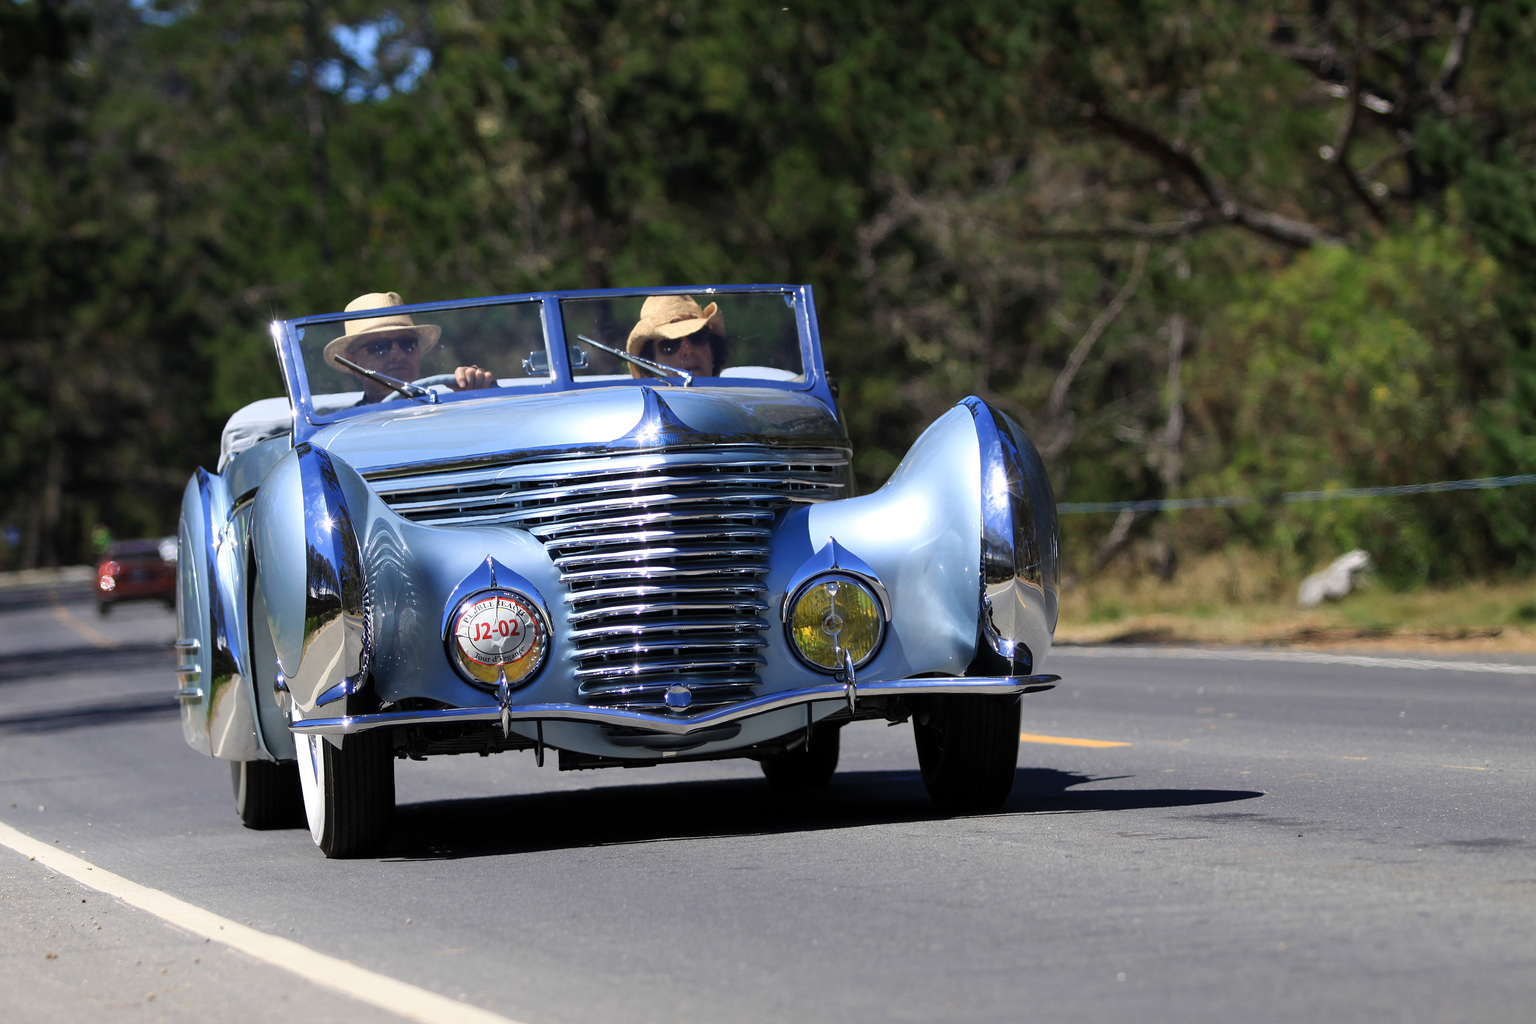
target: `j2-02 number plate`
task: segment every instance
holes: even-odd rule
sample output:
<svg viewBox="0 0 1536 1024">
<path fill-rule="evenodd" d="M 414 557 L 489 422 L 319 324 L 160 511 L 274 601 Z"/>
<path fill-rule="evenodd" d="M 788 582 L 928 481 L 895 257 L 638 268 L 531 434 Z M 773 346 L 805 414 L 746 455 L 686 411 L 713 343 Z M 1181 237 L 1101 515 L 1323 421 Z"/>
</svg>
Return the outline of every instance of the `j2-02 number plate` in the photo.
<svg viewBox="0 0 1536 1024">
<path fill-rule="evenodd" d="M 494 681 L 503 670 L 509 681 L 515 682 L 536 666 L 545 641 L 539 616 L 529 603 L 517 596 L 501 592 L 467 603 L 460 612 L 454 630 L 455 641 L 463 668 L 477 678 L 487 682 Z"/>
</svg>

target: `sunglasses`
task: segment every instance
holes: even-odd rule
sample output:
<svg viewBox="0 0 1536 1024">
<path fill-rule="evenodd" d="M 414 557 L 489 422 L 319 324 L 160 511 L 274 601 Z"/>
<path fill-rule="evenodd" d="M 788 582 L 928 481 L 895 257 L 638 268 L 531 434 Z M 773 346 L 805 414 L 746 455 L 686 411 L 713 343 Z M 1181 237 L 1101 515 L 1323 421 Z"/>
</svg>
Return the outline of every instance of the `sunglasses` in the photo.
<svg viewBox="0 0 1536 1024">
<path fill-rule="evenodd" d="M 365 353 L 372 358 L 381 358 L 389 354 L 392 347 L 398 346 L 402 352 L 407 355 L 415 354 L 418 347 L 418 338 L 412 334 L 408 336 L 385 338 L 366 342 L 351 351 L 355 354 L 361 354 Z"/>
<path fill-rule="evenodd" d="M 705 347 L 710 343 L 703 330 L 684 337 L 676 339 L 662 339 L 656 342 L 657 352 L 663 357 L 671 356 L 677 353 L 685 342 L 695 347 Z"/>
</svg>

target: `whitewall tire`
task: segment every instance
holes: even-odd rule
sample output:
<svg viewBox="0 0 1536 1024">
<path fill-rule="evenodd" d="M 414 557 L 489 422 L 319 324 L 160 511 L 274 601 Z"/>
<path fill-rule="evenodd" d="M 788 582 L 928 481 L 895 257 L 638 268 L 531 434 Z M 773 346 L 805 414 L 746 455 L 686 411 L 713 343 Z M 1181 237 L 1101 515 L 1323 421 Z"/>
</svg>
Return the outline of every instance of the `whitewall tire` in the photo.
<svg viewBox="0 0 1536 1024">
<path fill-rule="evenodd" d="M 386 732 L 368 732 L 347 736 L 341 749 L 319 736 L 296 734 L 300 789 L 312 839 L 329 858 L 351 858 L 377 856 L 387 847 L 392 829 L 395 798 L 393 750 Z"/>
</svg>

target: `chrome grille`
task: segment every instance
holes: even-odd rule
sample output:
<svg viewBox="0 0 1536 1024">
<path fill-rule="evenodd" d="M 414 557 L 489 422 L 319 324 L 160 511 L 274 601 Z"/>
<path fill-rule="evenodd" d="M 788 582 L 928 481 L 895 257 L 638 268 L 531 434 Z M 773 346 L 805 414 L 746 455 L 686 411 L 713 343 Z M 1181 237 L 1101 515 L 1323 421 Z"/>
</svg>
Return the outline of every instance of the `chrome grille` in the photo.
<svg viewBox="0 0 1536 1024">
<path fill-rule="evenodd" d="M 791 506 L 842 497 L 848 476 L 847 454 L 839 450 L 716 449 L 576 458 L 492 466 L 423 468 L 372 479 L 381 496 L 398 514 L 421 523 L 442 526 L 505 524 L 528 530 L 545 545 L 568 590 L 565 600 L 580 698 L 590 704 L 652 711 L 665 709 L 666 689 L 681 682 L 690 689 L 692 711 L 751 697 L 762 658 L 768 608 L 764 599 L 769 539 L 776 520 Z"/>
</svg>

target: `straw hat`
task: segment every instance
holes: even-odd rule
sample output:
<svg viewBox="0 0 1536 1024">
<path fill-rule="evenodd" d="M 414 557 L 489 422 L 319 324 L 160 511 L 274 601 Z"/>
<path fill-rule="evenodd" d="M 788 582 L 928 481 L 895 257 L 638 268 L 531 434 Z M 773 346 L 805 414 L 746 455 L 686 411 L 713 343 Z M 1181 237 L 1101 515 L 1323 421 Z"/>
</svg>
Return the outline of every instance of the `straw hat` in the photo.
<svg viewBox="0 0 1536 1024">
<path fill-rule="evenodd" d="M 647 297 L 642 307 L 640 318 L 628 336 L 626 348 L 630 354 L 639 355 L 648 341 L 660 339 L 676 339 L 688 336 L 704 327 L 723 340 L 725 331 L 723 315 L 715 302 L 702 309 L 692 297 L 681 295 Z"/>
<path fill-rule="evenodd" d="M 371 335 L 413 333 L 418 337 L 419 351 L 424 354 L 435 345 L 442 333 L 438 325 L 416 324 L 409 315 L 398 313 L 376 317 L 345 321 L 344 334 L 328 343 L 324 350 L 324 361 L 342 372 L 350 372 L 335 360 L 336 356 L 346 354 L 356 342 Z M 346 312 L 396 307 L 403 304 L 399 293 L 367 293 L 351 301 L 345 308 Z"/>
</svg>

